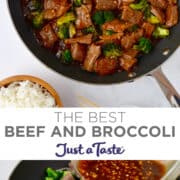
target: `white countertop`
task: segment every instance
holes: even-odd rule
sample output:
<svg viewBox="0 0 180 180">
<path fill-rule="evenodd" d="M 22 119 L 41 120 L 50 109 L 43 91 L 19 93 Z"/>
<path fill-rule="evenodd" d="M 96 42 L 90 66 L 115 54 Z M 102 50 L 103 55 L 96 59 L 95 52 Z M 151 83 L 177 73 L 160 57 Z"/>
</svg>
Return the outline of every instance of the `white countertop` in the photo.
<svg viewBox="0 0 180 180">
<path fill-rule="evenodd" d="M 1 173 L 0 180 L 8 180 L 15 167 L 18 165 L 19 161 L 0 161 L 0 171 Z"/>
<path fill-rule="evenodd" d="M 37 76 L 45 80 L 51 84 L 57 91 L 60 95 L 62 99 L 64 106 L 69 107 L 88 106 L 92 105 L 88 102 L 83 100 L 83 97 L 85 97 L 99 106 L 108 107 L 128 106 L 149 107 L 168 107 L 170 106 L 164 95 L 161 91 L 158 85 L 154 79 L 150 77 L 143 77 L 137 80 L 133 83 L 127 83 L 112 85 L 103 85 L 99 86 L 88 84 L 83 83 L 69 79 L 59 74 L 48 68 L 38 60 L 34 56 L 26 47 L 21 40 L 18 35 L 12 23 L 8 10 L 7 5 L 5 0 L 1 0 L 0 3 L 0 62 L 0 79 L 2 79 L 12 75 L 23 74 L 27 74 Z M 180 92 L 180 47 L 171 57 L 168 62 L 162 66 L 164 71 L 178 91 Z"/>
</svg>

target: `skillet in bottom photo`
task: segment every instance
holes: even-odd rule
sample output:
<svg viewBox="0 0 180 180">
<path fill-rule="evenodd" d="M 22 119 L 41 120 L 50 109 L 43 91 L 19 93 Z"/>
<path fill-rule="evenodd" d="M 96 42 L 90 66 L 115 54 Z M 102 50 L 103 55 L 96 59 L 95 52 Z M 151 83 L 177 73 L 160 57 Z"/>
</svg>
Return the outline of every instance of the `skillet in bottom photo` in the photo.
<svg viewBox="0 0 180 180">
<path fill-rule="evenodd" d="M 45 171 L 47 167 L 50 167 L 54 169 L 59 169 L 64 168 L 69 166 L 69 162 L 71 161 L 39 161 L 35 160 L 37 161 L 21 161 L 17 166 L 10 177 L 9 180 L 40 180 L 44 179 Z"/>
</svg>

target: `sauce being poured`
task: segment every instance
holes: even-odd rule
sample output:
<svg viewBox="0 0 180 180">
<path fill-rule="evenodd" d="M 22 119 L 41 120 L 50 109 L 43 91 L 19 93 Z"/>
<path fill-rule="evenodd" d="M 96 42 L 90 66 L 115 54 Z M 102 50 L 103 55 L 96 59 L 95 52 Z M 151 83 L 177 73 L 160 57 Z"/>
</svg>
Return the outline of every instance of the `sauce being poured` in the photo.
<svg viewBox="0 0 180 180">
<path fill-rule="evenodd" d="M 84 161 L 80 161 L 78 165 L 78 169 L 81 174 L 85 179 L 86 180 L 160 180 L 163 176 L 165 173 L 165 167 L 158 161 L 135 161 L 119 160 L 109 161 L 105 160 L 97 161 L 99 160 L 94 161 L 86 160 L 82 160 Z"/>
</svg>

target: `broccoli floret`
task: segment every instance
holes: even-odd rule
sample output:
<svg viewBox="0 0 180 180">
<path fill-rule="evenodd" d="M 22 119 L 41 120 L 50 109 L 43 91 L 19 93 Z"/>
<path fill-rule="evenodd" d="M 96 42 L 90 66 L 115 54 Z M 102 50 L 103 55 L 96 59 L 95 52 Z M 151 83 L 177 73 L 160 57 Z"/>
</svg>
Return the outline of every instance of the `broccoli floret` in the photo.
<svg viewBox="0 0 180 180">
<path fill-rule="evenodd" d="M 35 14 L 34 12 L 34 16 L 32 22 L 32 23 L 35 29 L 36 28 L 40 28 L 42 25 L 44 21 L 43 17 L 43 13 L 41 12 L 36 12 Z"/>
<path fill-rule="evenodd" d="M 64 39 L 71 37 L 73 37 L 76 33 L 76 29 L 73 23 L 70 22 L 75 21 L 76 18 L 75 17 L 74 13 L 70 12 L 68 13 L 67 13 L 61 17 L 57 20 L 57 27 L 59 28 L 58 33 L 59 38 Z"/>
<path fill-rule="evenodd" d="M 69 64 L 71 63 L 73 59 L 72 58 L 71 51 L 68 49 L 66 49 L 66 50 L 62 52 L 62 56 L 60 57 L 63 59 L 61 59 L 64 63 Z"/>
<path fill-rule="evenodd" d="M 68 12 L 70 13 L 67 13 L 59 18 L 57 21 L 57 26 L 61 26 L 63 24 L 71 22 L 76 20 L 76 18 L 73 12 Z"/>
<path fill-rule="evenodd" d="M 76 29 L 73 23 L 68 24 L 64 23 L 66 24 L 63 24 L 60 26 L 58 28 L 57 34 L 60 39 L 66 39 L 70 37 L 71 39 L 76 33 Z"/>
<path fill-rule="evenodd" d="M 56 171 L 58 174 L 58 180 L 60 180 L 64 175 L 64 171 L 62 170 L 56 170 Z"/>
<path fill-rule="evenodd" d="M 112 21 L 115 17 L 114 13 L 111 11 L 104 11 L 104 18 L 105 22 Z"/>
<path fill-rule="evenodd" d="M 95 24 L 97 25 L 101 25 L 105 23 L 105 22 L 112 21 L 115 17 L 113 12 L 111 11 L 96 11 L 93 15 L 93 17 L 92 17 Z"/>
<path fill-rule="evenodd" d="M 74 24 L 72 22 L 69 26 L 69 37 L 72 38 L 76 33 L 76 29 Z"/>
<path fill-rule="evenodd" d="M 159 19 L 155 16 L 151 14 L 147 19 L 147 21 L 151 23 L 152 24 L 159 24 L 160 23 Z"/>
<path fill-rule="evenodd" d="M 65 169 L 63 170 L 55 170 L 51 168 L 47 168 L 46 171 L 46 175 L 44 179 L 45 180 L 59 180 L 63 179 L 67 176 L 71 175 L 71 177 L 75 180 L 80 180 L 80 178 L 79 178 L 72 172 Z"/>
<path fill-rule="evenodd" d="M 169 36 L 170 33 L 169 29 L 158 26 L 158 28 L 157 26 L 154 32 L 153 31 L 153 36 L 156 38 L 164 38 L 168 36 Z"/>
<path fill-rule="evenodd" d="M 145 19 L 148 19 L 152 14 L 151 13 L 151 9 L 149 5 L 147 5 L 145 9 L 143 11 Z"/>
<path fill-rule="evenodd" d="M 48 168 L 46 169 L 47 177 L 50 177 L 54 179 L 57 179 L 59 176 L 57 171 L 51 168 Z"/>
<path fill-rule="evenodd" d="M 144 10 L 148 4 L 147 0 L 141 0 L 137 3 L 134 3 L 130 4 L 130 7 L 135 10 Z"/>
<path fill-rule="evenodd" d="M 58 27 L 58 31 L 57 34 L 60 39 L 65 39 L 69 38 L 69 25 L 67 24 L 62 24 L 62 25 Z"/>
<path fill-rule="evenodd" d="M 88 27 L 83 29 L 82 31 L 84 34 L 88 34 L 93 33 L 91 34 L 96 33 L 96 30 L 94 26 L 90 26 Z"/>
<path fill-rule="evenodd" d="M 104 32 L 103 30 L 103 35 L 105 35 L 107 36 L 117 33 L 112 30 L 105 30 Z"/>
<path fill-rule="evenodd" d="M 137 10 L 141 10 L 143 12 L 146 19 L 151 15 L 150 7 L 147 0 L 141 0 L 137 3 L 131 3 L 130 6 L 132 9 Z"/>
<path fill-rule="evenodd" d="M 55 170 L 51 168 L 47 168 L 46 170 L 46 174 L 47 174 L 45 178 L 45 180 L 60 180 L 64 175 L 64 171 L 60 170 Z"/>
<path fill-rule="evenodd" d="M 110 43 L 103 46 L 103 53 L 105 57 L 110 58 L 116 58 L 120 56 L 121 56 L 122 53 L 120 48 L 117 44 L 113 43 Z"/>
<path fill-rule="evenodd" d="M 129 33 L 130 32 L 134 32 L 138 30 L 139 28 L 140 27 L 136 24 L 127 29 Z"/>
<path fill-rule="evenodd" d="M 137 45 L 133 45 L 135 46 L 133 48 L 143 52 L 147 54 L 152 50 L 152 44 L 150 40 L 146 38 L 142 37 L 143 38 L 140 38 Z"/>
<path fill-rule="evenodd" d="M 96 11 L 93 15 L 92 20 L 93 18 L 93 20 L 96 25 L 100 25 L 104 24 L 105 20 L 104 22 L 104 15 L 103 11 Z"/>
<path fill-rule="evenodd" d="M 83 1 L 84 0 L 74 0 L 74 5 L 78 7 L 82 5 Z"/>
</svg>

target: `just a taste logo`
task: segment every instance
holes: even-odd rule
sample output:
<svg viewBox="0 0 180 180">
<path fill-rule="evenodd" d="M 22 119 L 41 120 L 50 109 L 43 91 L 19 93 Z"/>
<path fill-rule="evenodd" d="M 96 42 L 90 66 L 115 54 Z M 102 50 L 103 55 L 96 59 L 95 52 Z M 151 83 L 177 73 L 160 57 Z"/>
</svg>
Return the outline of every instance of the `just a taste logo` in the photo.
<svg viewBox="0 0 180 180">
<path fill-rule="evenodd" d="M 12 121 L 4 124 L 3 133 L 4 131 L 3 139 L 14 140 L 20 142 L 25 142 L 29 143 L 39 139 L 41 143 L 36 145 L 41 149 L 42 148 L 40 144 L 45 144 L 44 142 L 51 144 L 52 153 L 55 158 L 66 158 L 70 156 L 79 155 L 79 157 L 87 157 L 102 158 L 105 156 L 110 157 L 110 159 L 114 157 L 119 157 L 129 152 L 129 146 L 133 145 L 133 140 L 137 140 L 152 139 L 150 140 L 161 138 L 176 138 L 176 125 L 165 125 L 157 121 L 156 123 L 150 123 L 144 119 L 140 120 L 135 117 L 135 120 L 130 118 L 129 112 L 113 111 L 82 111 L 73 111 L 69 110 L 67 111 L 60 110 L 62 111 L 51 112 L 50 120 L 47 116 L 43 116 L 43 118 L 31 120 L 30 126 L 29 121 L 19 120 L 18 125 Z M 131 144 L 128 142 L 132 142 Z"/>
</svg>

